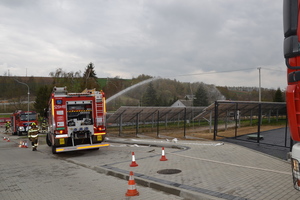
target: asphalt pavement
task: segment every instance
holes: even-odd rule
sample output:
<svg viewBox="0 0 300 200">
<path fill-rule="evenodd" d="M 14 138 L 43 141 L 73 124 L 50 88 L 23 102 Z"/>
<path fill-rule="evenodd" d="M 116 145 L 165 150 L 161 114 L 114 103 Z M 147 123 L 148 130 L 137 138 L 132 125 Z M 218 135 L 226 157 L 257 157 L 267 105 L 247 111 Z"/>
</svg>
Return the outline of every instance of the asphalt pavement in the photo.
<svg viewBox="0 0 300 200">
<path fill-rule="evenodd" d="M 300 192 L 294 189 L 292 182 L 291 168 L 290 163 L 286 160 L 239 145 L 224 141 L 168 140 L 164 139 L 144 138 L 114 138 L 108 137 L 108 141 L 112 146 L 95 151 L 82 151 L 53 155 L 52 160 L 63 160 L 71 164 L 102 174 L 116 177 L 120 180 L 128 180 L 129 172 L 133 171 L 137 189 L 140 190 L 140 196 L 130 198 L 139 199 L 149 199 L 149 193 L 143 194 L 142 188 L 151 188 L 173 196 L 157 197 L 157 199 L 251 199 L 259 200 L 260 199 L 281 199 L 300 199 Z M 50 154 L 51 150 L 47 145 L 40 145 L 37 152 L 45 156 Z M 131 167 L 132 161 L 132 152 L 134 152 L 134 157 L 137 167 Z M 162 157 L 162 147 L 164 147 L 166 161 L 160 161 Z M 110 188 L 113 194 L 120 186 L 116 185 L 116 189 Z M 14 183 L 16 188 L 20 183 Z M 15 143 L 19 140 L 16 135 Z M 26 149 L 29 153 L 36 153 Z M 0 196 L 4 190 L 0 189 Z M 18 190 L 11 191 L 18 193 Z"/>
<path fill-rule="evenodd" d="M 98 199 L 113 200 L 122 199 L 126 200 L 143 199 L 150 199 L 155 200 L 159 199 L 174 200 L 179 200 L 184 198 L 147 187 L 140 186 L 136 185 L 139 196 L 126 197 L 125 195 L 128 191 L 129 187 L 128 181 L 101 173 L 96 170 L 71 162 L 72 159 L 66 161 L 66 158 L 77 156 L 88 156 L 90 160 L 92 154 L 96 160 L 98 154 L 110 150 L 106 148 L 101 151 L 86 151 L 75 153 L 69 153 L 58 155 L 52 155 L 51 150 L 48 146 L 43 144 L 38 147 L 38 151 L 32 151 L 31 148 L 18 148 L 19 142 L 25 140 L 16 136 L 10 136 L 10 141 L 3 140 L 4 134 L 0 133 L 1 137 L 0 144 L 0 200 L 53 200 L 57 199 L 68 200 L 93 200 Z"/>
<path fill-rule="evenodd" d="M 286 160 L 290 157 L 288 155 L 291 150 L 291 142 L 292 144 L 289 134 L 289 130 L 285 128 L 277 128 L 279 129 L 275 129 L 267 131 L 262 131 L 260 134 L 261 139 L 260 139 L 258 144 L 257 142 L 257 137 L 252 138 L 253 139 L 249 139 L 249 135 L 255 135 L 257 136 L 257 132 L 244 135 L 236 137 L 222 139 L 222 141 L 227 142 L 228 142 L 249 148 L 258 151 L 258 152 L 267 154 L 284 160 Z"/>
</svg>

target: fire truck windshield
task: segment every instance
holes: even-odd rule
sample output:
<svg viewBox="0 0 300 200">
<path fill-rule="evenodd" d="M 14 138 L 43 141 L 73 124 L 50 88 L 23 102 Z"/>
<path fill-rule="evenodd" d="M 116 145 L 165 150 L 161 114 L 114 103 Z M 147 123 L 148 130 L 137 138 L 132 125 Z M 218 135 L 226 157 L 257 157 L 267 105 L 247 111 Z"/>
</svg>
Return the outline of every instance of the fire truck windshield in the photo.
<svg viewBox="0 0 300 200">
<path fill-rule="evenodd" d="M 92 115 L 92 109 L 91 111 L 92 105 L 90 104 L 77 104 L 75 105 L 68 105 L 67 108 L 67 112 L 68 126 L 85 125 L 91 125 L 93 124 Z"/>
<path fill-rule="evenodd" d="M 20 116 L 20 120 L 23 121 L 28 121 L 28 115 L 29 117 L 29 121 L 33 121 L 36 120 L 36 114 L 34 113 L 30 113 L 29 115 L 25 113 L 26 114 L 21 114 Z"/>
</svg>

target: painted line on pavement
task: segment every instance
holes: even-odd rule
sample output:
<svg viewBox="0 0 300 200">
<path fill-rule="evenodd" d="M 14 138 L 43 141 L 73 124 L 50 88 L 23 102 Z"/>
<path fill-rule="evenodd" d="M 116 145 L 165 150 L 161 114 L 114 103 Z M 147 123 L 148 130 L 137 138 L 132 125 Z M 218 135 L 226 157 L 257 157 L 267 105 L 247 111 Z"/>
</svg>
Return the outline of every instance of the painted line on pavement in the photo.
<svg viewBox="0 0 300 200">
<path fill-rule="evenodd" d="M 291 175 L 291 173 L 282 171 L 275 170 L 262 168 L 249 166 L 237 164 L 225 162 L 213 160 L 203 158 L 199 158 L 190 156 L 182 155 L 175 153 L 171 153 L 171 152 L 168 154 L 172 154 L 178 156 L 194 159 L 199 160 L 210 162 L 226 165 L 230 165 L 230 166 L 246 168 L 255 170 L 259 170 L 264 171 L 276 173 L 288 175 Z"/>
</svg>

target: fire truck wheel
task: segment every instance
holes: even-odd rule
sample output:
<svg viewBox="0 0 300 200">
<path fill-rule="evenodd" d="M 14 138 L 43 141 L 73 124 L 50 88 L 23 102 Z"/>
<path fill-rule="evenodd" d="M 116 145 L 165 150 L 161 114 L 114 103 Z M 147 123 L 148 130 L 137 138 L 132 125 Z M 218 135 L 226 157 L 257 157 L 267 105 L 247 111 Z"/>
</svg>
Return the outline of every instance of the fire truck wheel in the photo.
<svg viewBox="0 0 300 200">
<path fill-rule="evenodd" d="M 19 131 L 17 132 L 18 136 L 22 136 L 22 132 Z"/>
<path fill-rule="evenodd" d="M 56 150 L 56 146 L 54 145 L 52 145 L 52 152 L 53 154 L 57 154 Z"/>
<path fill-rule="evenodd" d="M 46 136 L 46 142 L 49 147 L 53 146 L 52 145 L 51 141 L 49 139 L 48 133 Z"/>
</svg>

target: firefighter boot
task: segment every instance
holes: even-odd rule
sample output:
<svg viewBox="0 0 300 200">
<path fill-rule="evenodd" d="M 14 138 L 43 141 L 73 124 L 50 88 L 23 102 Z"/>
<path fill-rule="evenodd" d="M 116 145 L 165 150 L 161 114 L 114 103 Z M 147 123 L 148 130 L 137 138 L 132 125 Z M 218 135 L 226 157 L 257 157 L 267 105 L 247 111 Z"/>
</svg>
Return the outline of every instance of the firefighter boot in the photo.
<svg viewBox="0 0 300 200">
<path fill-rule="evenodd" d="M 37 146 L 38 146 L 36 142 L 34 145 L 34 151 L 37 151 Z"/>
<path fill-rule="evenodd" d="M 37 150 L 37 146 L 33 141 L 32 143 L 32 151 L 36 151 Z"/>
</svg>

